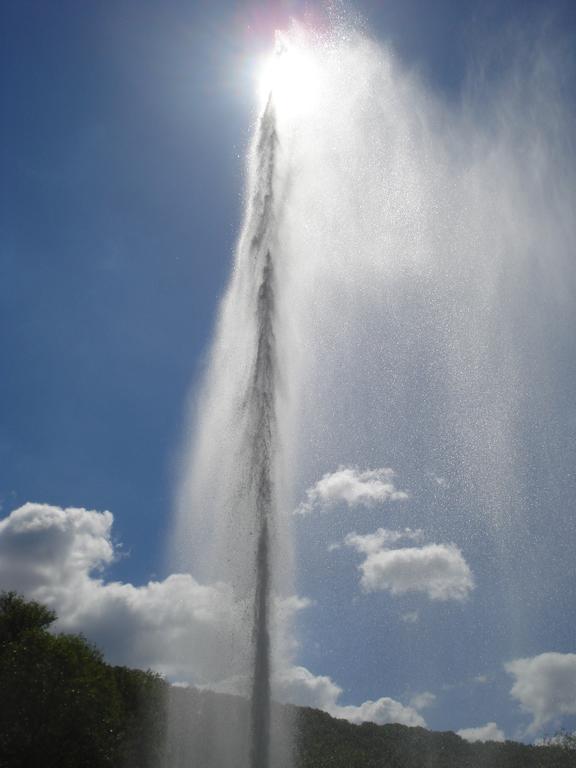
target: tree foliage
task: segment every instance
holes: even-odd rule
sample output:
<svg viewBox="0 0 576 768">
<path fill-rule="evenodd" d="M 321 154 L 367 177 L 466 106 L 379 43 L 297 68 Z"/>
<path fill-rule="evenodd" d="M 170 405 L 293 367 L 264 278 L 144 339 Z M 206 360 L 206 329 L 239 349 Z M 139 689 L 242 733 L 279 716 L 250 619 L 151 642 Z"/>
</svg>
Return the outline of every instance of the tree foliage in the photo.
<svg viewBox="0 0 576 768">
<path fill-rule="evenodd" d="M 56 614 L 48 608 L 34 601 L 26 601 L 15 592 L 1 592 L 0 597 L 0 646 L 10 642 L 18 642 L 26 633 L 45 630 L 56 620 Z"/>
<path fill-rule="evenodd" d="M 5 768 L 99 768 L 126 765 L 141 768 L 154 765 L 143 756 L 143 746 L 153 758 L 153 739 L 161 740 L 160 728 L 163 720 L 160 711 L 164 683 L 153 673 L 111 667 L 105 663 L 100 652 L 81 636 L 66 634 L 52 634 L 47 630 L 56 618 L 54 613 L 38 603 L 25 601 L 15 593 L 3 593 L 0 598 L 0 767 Z"/>
<path fill-rule="evenodd" d="M 503 742 L 468 743 L 453 732 L 431 732 L 419 727 L 410 727 L 398 724 L 380 725 L 369 723 L 354 725 L 344 720 L 337 720 L 322 712 L 311 709 L 301 709 L 297 719 L 300 745 L 298 768 L 404 768 L 576 768 L 574 755 L 556 744 L 546 748 L 522 744 L 510 741 Z"/>
<path fill-rule="evenodd" d="M 572 732 L 562 729 L 550 736 L 545 736 L 542 740 L 542 746 L 549 747 L 558 747 L 564 750 L 574 752 L 576 755 L 576 731 Z M 576 763 L 576 757 L 575 759 L 575 765 Z"/>
</svg>

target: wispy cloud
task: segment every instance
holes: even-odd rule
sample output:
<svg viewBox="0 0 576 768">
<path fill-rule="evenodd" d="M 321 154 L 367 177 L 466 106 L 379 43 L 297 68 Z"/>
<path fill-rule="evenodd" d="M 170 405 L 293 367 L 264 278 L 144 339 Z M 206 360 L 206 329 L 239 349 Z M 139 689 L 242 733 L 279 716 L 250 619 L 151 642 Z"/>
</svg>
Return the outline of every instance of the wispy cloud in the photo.
<svg viewBox="0 0 576 768">
<path fill-rule="evenodd" d="M 380 528 L 373 533 L 364 535 L 360 535 L 353 532 L 347 535 L 344 540 L 344 543 L 360 552 L 368 555 L 378 552 L 402 541 L 422 541 L 424 534 L 421 529 L 413 530 L 409 528 L 402 530 L 391 530 Z"/>
<path fill-rule="evenodd" d="M 296 509 L 296 513 L 304 515 L 317 511 L 327 510 L 341 504 L 345 504 L 350 508 L 362 506 L 369 507 L 391 501 L 399 501 L 408 499 L 408 493 L 402 490 L 398 490 L 394 484 L 395 472 L 389 468 L 382 468 L 362 471 L 356 468 L 340 466 L 337 471 L 325 474 L 317 483 L 306 491 L 306 500 Z"/>
<path fill-rule="evenodd" d="M 446 488 L 448 485 L 447 479 L 432 472 L 427 474 L 430 479 L 436 486 Z"/>
</svg>

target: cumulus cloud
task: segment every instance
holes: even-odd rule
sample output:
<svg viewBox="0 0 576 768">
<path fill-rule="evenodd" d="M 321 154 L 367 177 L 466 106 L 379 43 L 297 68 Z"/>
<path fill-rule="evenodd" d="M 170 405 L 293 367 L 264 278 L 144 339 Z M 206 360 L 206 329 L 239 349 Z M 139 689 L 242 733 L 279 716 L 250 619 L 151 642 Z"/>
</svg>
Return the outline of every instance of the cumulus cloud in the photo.
<svg viewBox="0 0 576 768">
<path fill-rule="evenodd" d="M 169 675 L 201 682 L 229 672 L 224 660 L 232 658 L 229 645 L 238 625 L 236 619 L 239 608 L 228 585 L 221 583 L 201 585 L 188 574 L 174 574 L 161 581 L 152 581 L 142 586 L 116 582 L 105 583 L 99 573 L 114 561 L 116 554 L 111 537 L 113 514 L 78 508 L 61 509 L 55 506 L 27 503 L 0 522 L 0 581 L 4 588 L 17 590 L 54 608 L 59 616 L 57 628 L 63 631 L 81 632 L 103 649 L 111 662 L 155 669 Z"/>
<path fill-rule="evenodd" d="M 351 533 L 346 536 L 344 543 L 367 556 L 358 568 L 361 572 L 361 585 L 367 591 L 387 590 L 395 595 L 411 592 L 424 592 L 432 601 L 465 600 L 474 586 L 473 578 L 470 569 L 458 547 L 453 544 L 430 544 L 420 547 L 409 547 L 390 549 L 389 544 L 405 539 L 420 539 L 423 531 L 389 531 L 379 528 L 374 534 L 362 535 Z"/>
<path fill-rule="evenodd" d="M 295 511 L 300 514 L 308 514 L 316 510 L 326 510 L 344 502 L 350 508 L 361 506 L 371 507 L 389 501 L 405 500 L 409 495 L 404 491 L 397 489 L 394 483 L 395 473 L 391 468 L 383 468 L 361 471 L 357 468 L 341 466 L 336 472 L 326 474 L 312 487 L 306 491 L 306 500 Z"/>
<path fill-rule="evenodd" d="M 528 733 L 534 733 L 550 722 L 564 716 L 576 714 L 576 653 L 567 653 L 547 652 L 534 657 L 517 659 L 505 664 L 505 669 L 515 680 L 510 693 L 519 703 L 522 709 L 534 718 L 528 729 Z"/>
<path fill-rule="evenodd" d="M 117 554 L 112 539 L 113 515 L 109 512 L 27 503 L 0 521 L 0 582 L 3 588 L 16 590 L 53 608 L 59 617 L 56 627 L 59 631 L 81 632 L 105 651 L 109 662 L 145 668 L 152 668 L 174 679 L 215 687 L 230 680 L 249 685 L 245 677 L 246 660 L 240 649 L 250 647 L 249 607 L 235 595 L 231 586 L 223 582 L 201 584 L 189 574 L 179 573 L 138 586 L 128 583 L 104 581 L 103 570 L 115 561 Z M 287 627 L 296 613 L 311 604 L 306 598 L 290 596 L 275 601 L 274 618 L 278 626 Z M 277 649 L 286 664 L 295 647 L 289 632 L 282 632 L 283 643 Z"/>
<path fill-rule="evenodd" d="M 340 705 L 339 700 L 343 691 L 329 676 L 315 675 L 303 666 L 291 666 L 277 675 L 274 684 L 275 697 L 281 702 L 313 707 L 322 709 L 335 717 L 348 720 L 353 723 L 374 722 L 378 724 L 397 723 L 412 726 L 426 726 L 425 720 L 413 705 L 405 705 L 398 701 L 388 697 L 382 697 L 375 701 L 369 700 L 359 705 Z M 426 697 L 433 697 L 433 694 L 426 693 Z"/>
<path fill-rule="evenodd" d="M 490 722 L 482 726 L 462 729 L 456 732 L 459 736 L 469 742 L 487 742 L 485 741 L 501 742 L 505 741 L 505 736 L 503 731 L 499 728 L 495 722 Z"/>
<path fill-rule="evenodd" d="M 41 589 L 45 584 L 57 588 L 65 588 L 71 583 L 82 581 L 83 576 L 95 570 L 100 570 L 114 560 L 115 553 L 110 536 L 113 519 L 111 512 L 98 513 L 80 508 L 62 509 L 58 507 L 28 503 L 13 512 L 0 523 L 0 576 L 3 582 L 17 584 L 18 588 L 26 591 Z"/>
</svg>

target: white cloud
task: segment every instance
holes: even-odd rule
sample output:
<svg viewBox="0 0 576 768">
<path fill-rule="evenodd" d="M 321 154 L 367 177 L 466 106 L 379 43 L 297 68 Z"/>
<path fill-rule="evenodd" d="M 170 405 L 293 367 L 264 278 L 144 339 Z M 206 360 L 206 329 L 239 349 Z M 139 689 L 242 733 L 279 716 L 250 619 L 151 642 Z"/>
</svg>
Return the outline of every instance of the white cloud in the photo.
<svg viewBox="0 0 576 768">
<path fill-rule="evenodd" d="M 295 511 L 300 514 L 308 514 L 316 510 L 324 510 L 345 502 L 349 508 L 360 506 L 371 507 L 389 501 L 405 500 L 409 495 L 404 491 L 398 490 L 394 484 L 395 472 L 389 468 L 383 468 L 361 471 L 356 468 L 342 466 L 335 472 L 326 474 L 312 487 L 306 491 L 306 500 Z"/>
<path fill-rule="evenodd" d="M 424 691 L 413 696 L 410 701 L 410 706 L 417 710 L 428 708 L 434 704 L 436 700 L 436 695 L 428 691 Z"/>
<path fill-rule="evenodd" d="M 86 574 L 110 564 L 115 558 L 115 552 L 110 537 L 113 518 L 110 512 L 93 512 L 80 508 L 63 509 L 53 506 L 27 503 L 0 522 L 0 575 L 4 582 L 16 582 L 21 590 L 36 590 L 47 584 L 63 588 L 82 579 Z"/>
<path fill-rule="evenodd" d="M 215 687 L 225 680 L 243 680 L 246 665 L 240 649 L 250 647 L 251 639 L 247 605 L 236 597 L 230 585 L 220 582 L 201 584 L 188 574 L 178 573 L 137 587 L 129 583 L 105 582 L 101 572 L 118 557 L 112 542 L 113 514 L 78 508 L 64 509 L 50 505 L 27 503 L 0 521 L 0 583 L 4 589 L 14 589 L 53 608 L 59 617 L 55 628 L 61 631 L 82 632 L 105 652 L 107 659 L 113 663 L 154 669 L 174 679 Z M 296 613 L 311 604 L 308 599 L 292 596 L 276 600 L 274 616 L 278 626 L 287 627 Z M 285 664 L 295 647 L 290 632 L 281 632 L 283 641 L 277 652 Z"/>
<path fill-rule="evenodd" d="M 161 581 L 151 581 L 143 586 L 117 582 L 105 583 L 97 573 L 115 560 L 115 550 L 111 540 L 112 514 L 77 508 L 62 509 L 55 506 L 27 503 L 0 522 L 0 581 L 5 589 L 14 589 L 55 609 L 59 617 L 56 628 L 64 631 L 81 632 L 105 650 L 108 659 L 114 663 L 153 668 L 166 674 L 201 682 L 230 672 L 221 661 L 232 657 L 229 649 L 238 610 L 230 587 L 222 582 L 203 586 L 187 574 L 174 574 Z"/>
<path fill-rule="evenodd" d="M 534 657 L 517 659 L 505 664 L 505 670 L 516 679 L 511 690 L 511 695 L 519 702 L 522 709 L 534 718 L 528 729 L 529 733 L 534 733 L 548 723 L 563 716 L 576 714 L 576 654 L 549 652 Z"/>
<path fill-rule="evenodd" d="M 419 613 L 416 611 L 411 611 L 401 615 L 401 621 L 408 624 L 416 624 L 419 620 Z"/>
<path fill-rule="evenodd" d="M 369 700 L 359 705 L 342 705 L 338 703 L 343 690 L 327 676 L 315 675 L 303 666 L 293 666 L 286 669 L 276 676 L 274 683 L 275 697 L 281 702 L 313 707 L 322 709 L 335 717 L 348 720 L 353 723 L 374 722 L 378 724 L 399 723 L 411 726 L 426 726 L 425 721 L 413 705 L 408 706 L 388 697 L 382 697 L 375 701 Z M 434 695 L 426 693 L 426 698 Z"/>
<path fill-rule="evenodd" d="M 365 560 L 359 566 L 362 587 L 367 591 L 386 590 L 395 595 L 411 592 L 424 592 L 431 600 L 465 600 L 474 586 L 472 574 L 460 550 L 453 544 L 429 544 L 422 547 L 409 547 L 394 549 L 386 548 L 389 543 L 403 539 L 414 539 L 421 538 L 422 532 L 409 530 L 397 532 L 380 529 L 374 533 L 362 536 L 352 533 L 347 535 L 344 542 L 366 556 Z"/>
<path fill-rule="evenodd" d="M 379 724 L 398 723 L 410 726 L 417 726 L 426 727 L 426 723 L 423 717 L 413 708 L 388 697 L 383 697 L 375 701 L 369 700 L 358 706 L 337 706 L 328 711 L 335 717 L 342 718 L 354 723 L 371 722 Z"/>
<path fill-rule="evenodd" d="M 315 675 L 303 666 L 291 666 L 281 671 L 276 677 L 274 683 L 275 695 L 278 700 L 284 703 L 289 703 L 318 708 L 328 711 L 334 706 L 343 690 L 327 676 Z"/>
<path fill-rule="evenodd" d="M 488 741 L 501 742 L 505 741 L 505 736 L 503 731 L 499 728 L 495 722 L 490 722 L 482 726 L 462 729 L 456 732 L 460 737 L 470 742 L 484 742 Z"/>
</svg>

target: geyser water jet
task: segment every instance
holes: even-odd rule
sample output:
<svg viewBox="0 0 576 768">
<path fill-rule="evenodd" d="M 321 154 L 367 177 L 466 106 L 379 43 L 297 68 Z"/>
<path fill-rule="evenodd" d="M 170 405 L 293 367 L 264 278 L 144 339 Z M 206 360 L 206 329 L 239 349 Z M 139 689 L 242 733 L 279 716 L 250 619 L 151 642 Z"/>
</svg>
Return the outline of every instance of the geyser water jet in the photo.
<svg viewBox="0 0 576 768">
<path fill-rule="evenodd" d="M 275 157 L 277 140 L 273 102 L 271 95 L 259 126 L 258 155 L 258 173 L 252 208 L 253 221 L 247 225 L 252 231 L 249 255 L 260 283 L 257 294 L 257 349 L 251 385 L 247 395 L 247 408 L 251 411 L 246 438 L 252 488 L 250 493 L 256 518 L 257 543 L 255 562 L 256 581 L 254 603 L 254 658 L 252 692 L 251 737 L 250 768 L 266 768 L 269 763 L 270 739 L 270 631 L 269 620 L 271 551 L 269 527 L 271 518 L 275 513 L 274 465 L 276 452 L 276 421 L 275 362 L 276 356 L 274 326 L 274 277 L 271 229 L 274 225 L 274 191 Z"/>
<path fill-rule="evenodd" d="M 223 309 L 209 377 L 207 410 L 201 415 L 208 421 L 207 440 L 197 454 L 192 480 L 193 494 L 211 496 L 210 508 L 216 511 L 217 519 L 205 520 L 204 533 L 211 543 L 206 548 L 214 560 L 206 563 L 205 578 L 225 578 L 233 585 L 239 610 L 230 659 L 222 660 L 226 672 L 220 688 L 245 695 L 250 699 L 249 723 L 243 724 L 248 733 L 240 751 L 233 755 L 234 765 L 267 768 L 271 763 L 271 685 L 273 642 L 274 604 L 283 590 L 281 572 L 287 565 L 278 563 L 279 516 L 282 506 L 278 490 L 283 487 L 279 424 L 276 292 L 277 229 L 277 162 L 278 142 L 274 98 L 271 91 L 258 122 L 250 159 L 249 195 L 243 231 L 239 242 L 235 272 Z M 208 444 L 218 440 L 216 421 L 223 418 L 226 426 L 217 461 Z M 227 479 L 223 483 L 203 485 L 210 474 L 208 467 L 221 466 Z M 274 765 L 279 765 L 287 759 L 279 742 L 274 748 Z M 223 387 L 228 391 L 216 400 L 213 393 Z M 277 722 L 276 733 L 282 729 Z"/>
</svg>

